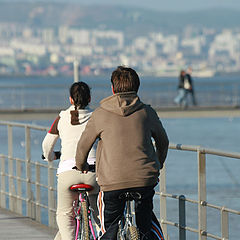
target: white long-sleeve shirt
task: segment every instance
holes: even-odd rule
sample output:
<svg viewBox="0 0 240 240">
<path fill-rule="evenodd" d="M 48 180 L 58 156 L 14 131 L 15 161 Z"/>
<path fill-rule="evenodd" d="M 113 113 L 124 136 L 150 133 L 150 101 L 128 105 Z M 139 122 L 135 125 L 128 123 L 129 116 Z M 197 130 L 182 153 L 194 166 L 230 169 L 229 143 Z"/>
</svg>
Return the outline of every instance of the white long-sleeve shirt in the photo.
<svg viewBox="0 0 240 240">
<path fill-rule="evenodd" d="M 75 160 L 75 156 L 76 152 L 77 144 L 81 136 L 92 113 L 89 109 L 82 109 L 75 111 L 73 105 L 67 109 L 60 112 L 59 116 L 56 118 L 47 134 L 46 135 L 42 143 L 43 154 L 47 161 L 52 161 L 54 158 L 53 150 L 56 143 L 59 137 L 61 140 L 61 155 L 60 162 L 58 167 L 57 174 L 66 171 L 70 170 L 76 165 Z M 96 144 L 94 144 L 88 155 L 88 164 L 91 165 L 95 164 L 96 156 Z"/>
</svg>

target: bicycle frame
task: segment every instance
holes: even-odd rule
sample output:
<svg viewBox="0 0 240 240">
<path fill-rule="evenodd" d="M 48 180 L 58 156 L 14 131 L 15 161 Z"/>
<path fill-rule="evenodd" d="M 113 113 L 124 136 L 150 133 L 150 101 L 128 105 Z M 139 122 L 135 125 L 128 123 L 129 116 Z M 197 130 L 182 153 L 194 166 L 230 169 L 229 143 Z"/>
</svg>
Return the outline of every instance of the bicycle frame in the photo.
<svg viewBox="0 0 240 240">
<path fill-rule="evenodd" d="M 119 222 L 119 229 L 120 239 L 118 240 L 123 240 L 125 239 L 125 235 L 127 231 L 128 227 L 133 226 L 133 216 L 131 206 L 131 202 L 132 201 L 128 200 L 127 199 L 125 209 L 125 213 L 123 217 Z"/>
<path fill-rule="evenodd" d="M 81 240 L 81 238 L 79 235 L 79 231 L 83 229 L 80 229 L 80 221 L 82 221 L 82 217 L 81 212 L 82 206 L 84 202 L 87 203 L 87 212 L 88 222 L 91 233 L 91 239 L 96 240 L 96 237 L 92 222 L 91 217 L 91 211 L 89 207 L 88 200 L 87 192 L 85 191 L 80 191 L 79 194 L 78 200 L 73 202 L 73 207 L 75 215 L 76 223 L 75 240 Z"/>
</svg>

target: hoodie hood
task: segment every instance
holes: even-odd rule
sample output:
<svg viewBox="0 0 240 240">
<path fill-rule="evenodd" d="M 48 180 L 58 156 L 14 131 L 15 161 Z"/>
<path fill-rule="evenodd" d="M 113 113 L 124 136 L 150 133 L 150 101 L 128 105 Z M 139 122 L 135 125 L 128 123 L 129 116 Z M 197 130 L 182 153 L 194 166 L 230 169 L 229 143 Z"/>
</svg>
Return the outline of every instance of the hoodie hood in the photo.
<svg viewBox="0 0 240 240">
<path fill-rule="evenodd" d="M 142 108 L 143 104 L 140 100 L 136 92 L 125 92 L 123 93 L 118 93 L 104 99 L 100 102 L 100 107 L 106 110 L 107 111 L 123 116 L 127 116 L 130 115 L 141 108 Z"/>
<path fill-rule="evenodd" d="M 77 125 L 82 124 L 88 121 L 92 113 L 89 108 L 81 109 L 77 110 L 76 111 L 74 106 L 70 106 L 67 111 L 71 112 L 70 113 L 71 124 L 73 125 Z M 60 114 L 60 116 L 61 117 L 63 117 L 62 114 Z"/>
</svg>

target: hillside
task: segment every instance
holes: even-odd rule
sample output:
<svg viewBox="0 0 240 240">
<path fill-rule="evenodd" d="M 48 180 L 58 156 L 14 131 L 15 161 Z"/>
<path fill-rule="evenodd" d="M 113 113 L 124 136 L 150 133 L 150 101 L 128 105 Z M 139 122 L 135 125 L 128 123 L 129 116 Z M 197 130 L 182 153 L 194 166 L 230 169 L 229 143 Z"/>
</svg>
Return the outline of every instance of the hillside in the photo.
<svg viewBox="0 0 240 240">
<path fill-rule="evenodd" d="M 14 22 L 27 25 L 34 27 L 56 27 L 60 25 L 65 25 L 86 28 L 101 28 L 121 30 L 128 34 L 134 34 L 145 33 L 151 31 L 159 31 L 167 33 L 175 33 L 181 30 L 185 25 L 193 25 L 199 27 L 205 26 L 216 29 L 240 27 L 239 17 L 240 11 L 229 10 L 225 9 L 214 9 L 190 12 L 159 12 L 150 10 L 108 6 L 83 6 L 76 3 L 67 3 L 27 2 L 17 2 L 13 3 L 5 2 L 0 2 L 0 22 Z"/>
</svg>

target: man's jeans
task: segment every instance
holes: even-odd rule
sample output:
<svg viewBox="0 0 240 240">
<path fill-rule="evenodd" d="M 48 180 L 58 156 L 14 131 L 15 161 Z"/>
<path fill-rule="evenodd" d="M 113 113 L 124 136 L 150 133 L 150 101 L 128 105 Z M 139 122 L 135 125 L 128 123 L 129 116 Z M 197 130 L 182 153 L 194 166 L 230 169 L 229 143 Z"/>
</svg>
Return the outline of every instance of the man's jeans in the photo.
<svg viewBox="0 0 240 240">
<path fill-rule="evenodd" d="M 135 203 L 136 223 L 140 233 L 141 239 L 151 239 L 152 212 L 153 208 L 153 197 L 155 192 L 154 190 L 154 186 L 149 187 L 144 187 L 124 189 L 104 192 L 100 192 L 98 198 L 98 205 L 100 217 L 101 224 L 101 228 L 102 236 L 98 239 L 105 240 L 113 240 L 117 239 L 118 224 L 120 219 L 121 219 L 124 212 L 125 203 L 125 199 L 119 199 L 119 196 L 123 193 L 131 191 L 133 192 L 137 192 L 141 194 L 141 199 L 136 201 Z"/>
<path fill-rule="evenodd" d="M 186 90 L 182 88 L 178 89 L 178 94 L 174 100 L 175 103 L 179 105 L 186 106 L 187 103 L 186 98 L 186 94 L 187 96 L 186 91 Z"/>
</svg>

